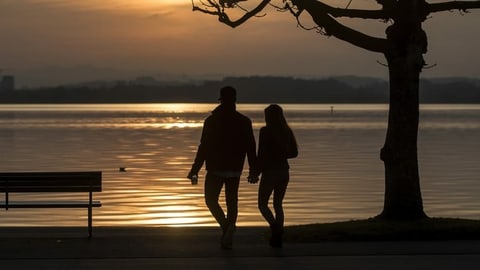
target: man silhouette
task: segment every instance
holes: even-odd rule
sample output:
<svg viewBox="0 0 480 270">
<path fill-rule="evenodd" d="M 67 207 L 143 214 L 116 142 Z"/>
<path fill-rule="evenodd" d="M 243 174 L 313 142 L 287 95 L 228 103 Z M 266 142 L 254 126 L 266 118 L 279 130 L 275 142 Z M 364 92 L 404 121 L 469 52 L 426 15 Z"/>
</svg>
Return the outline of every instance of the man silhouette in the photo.
<svg viewBox="0 0 480 270">
<path fill-rule="evenodd" d="M 236 91 L 233 87 L 227 86 L 220 90 L 220 99 L 221 104 L 213 110 L 212 114 L 205 120 L 200 141 L 194 162 L 190 171 L 187 177 L 195 184 L 198 172 L 205 162 L 207 173 L 205 179 L 204 191 L 205 195 L 205 202 L 211 213 L 222 229 L 223 233 L 221 240 L 221 247 L 225 249 L 232 249 L 233 235 L 238 214 L 238 191 L 240 179 L 246 157 L 247 155 L 250 172 L 248 178 L 250 182 L 254 182 L 258 181 L 258 171 L 256 163 L 256 147 L 251 120 L 242 114 L 236 111 Z M 225 197 L 227 209 L 226 215 L 219 203 L 219 195 L 224 185 L 225 187 Z"/>
</svg>

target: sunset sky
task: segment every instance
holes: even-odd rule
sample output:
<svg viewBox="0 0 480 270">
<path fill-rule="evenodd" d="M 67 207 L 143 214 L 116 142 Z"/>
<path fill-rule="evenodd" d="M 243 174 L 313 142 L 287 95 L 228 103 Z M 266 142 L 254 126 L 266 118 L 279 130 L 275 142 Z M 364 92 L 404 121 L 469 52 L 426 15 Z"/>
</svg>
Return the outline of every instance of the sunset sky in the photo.
<svg viewBox="0 0 480 270">
<path fill-rule="evenodd" d="M 95 79 L 130 79 L 144 75 L 170 79 L 183 77 L 196 78 L 229 75 L 280 75 L 310 77 L 324 77 L 338 75 L 372 76 L 386 78 L 387 69 L 380 64 L 385 62 L 382 55 L 368 52 L 331 37 L 327 37 L 297 27 L 296 22 L 290 14 L 277 12 L 272 8 L 267 9 L 264 17 L 256 18 L 234 30 L 218 22 L 216 17 L 192 11 L 191 0 L 0 0 L 0 68 L 4 74 L 16 75 L 19 86 L 54 84 Z M 423 72 L 423 77 L 455 76 L 480 77 L 480 27 L 480 11 L 474 10 L 470 13 L 463 15 L 456 11 L 435 14 L 423 25 L 429 37 L 429 51 L 426 57 L 427 63 L 436 66 Z M 358 27 L 382 38 L 386 24 L 380 21 L 367 22 L 360 20 L 348 21 L 349 26 Z M 373 0 L 353 0 L 351 8 L 378 8 Z M 348 0 L 329 0 L 332 5 L 342 7 L 348 5 Z M 305 18 L 305 25 L 310 26 L 309 21 Z"/>
</svg>

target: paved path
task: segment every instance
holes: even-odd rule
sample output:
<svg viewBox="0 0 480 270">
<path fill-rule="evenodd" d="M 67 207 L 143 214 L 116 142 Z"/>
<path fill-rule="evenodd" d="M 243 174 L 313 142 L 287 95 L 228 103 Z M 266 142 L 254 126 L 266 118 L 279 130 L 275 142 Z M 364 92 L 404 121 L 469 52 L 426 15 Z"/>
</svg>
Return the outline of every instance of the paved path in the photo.
<svg viewBox="0 0 480 270">
<path fill-rule="evenodd" d="M 198 270 L 209 269 L 249 270 L 254 269 L 298 270 L 305 269 L 386 269 L 390 270 L 403 269 L 411 270 L 416 269 L 480 269 L 480 241 L 427 241 L 423 242 L 407 241 L 377 242 L 329 242 L 309 244 L 293 243 L 286 243 L 283 249 L 272 249 L 267 245 L 264 228 L 239 228 L 236 233 L 233 250 L 227 251 L 219 249 L 220 230 L 213 228 L 142 228 L 138 227 L 122 228 L 113 227 L 103 228 L 94 228 L 94 238 L 88 241 L 85 228 L 0 228 L 0 270 L 43 269 L 92 269 L 194 269 Z"/>
</svg>

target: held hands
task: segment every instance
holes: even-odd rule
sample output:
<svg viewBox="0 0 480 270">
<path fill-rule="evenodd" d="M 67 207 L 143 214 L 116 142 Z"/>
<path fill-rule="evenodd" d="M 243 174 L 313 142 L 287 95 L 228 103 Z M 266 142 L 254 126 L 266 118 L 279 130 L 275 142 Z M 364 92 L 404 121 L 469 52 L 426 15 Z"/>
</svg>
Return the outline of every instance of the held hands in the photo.
<svg viewBox="0 0 480 270">
<path fill-rule="evenodd" d="M 256 184 L 259 180 L 259 176 L 255 174 L 250 173 L 247 178 L 248 183 L 252 184 Z"/>
<path fill-rule="evenodd" d="M 258 183 L 259 179 L 259 175 L 257 174 L 250 173 L 247 178 L 248 183 L 253 184 L 254 184 Z M 189 173 L 187 176 L 188 179 L 190 179 L 192 185 L 197 185 L 198 183 L 198 176 L 197 174 L 193 172 L 189 172 Z"/>
</svg>

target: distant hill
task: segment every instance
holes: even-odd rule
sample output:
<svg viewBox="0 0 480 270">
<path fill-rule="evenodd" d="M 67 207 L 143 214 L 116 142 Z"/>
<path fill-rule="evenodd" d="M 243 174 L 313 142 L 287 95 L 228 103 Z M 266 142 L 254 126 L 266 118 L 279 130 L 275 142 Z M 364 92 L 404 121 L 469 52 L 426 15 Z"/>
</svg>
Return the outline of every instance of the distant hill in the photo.
<svg viewBox="0 0 480 270">
<path fill-rule="evenodd" d="M 290 77 L 260 76 L 252 76 L 250 77 L 227 77 L 221 80 L 214 80 L 184 83 L 158 81 L 148 77 L 137 79 L 133 81 L 99 82 L 86 83 L 75 85 L 44 88 L 18 90 L 0 93 L 0 103 L 120 103 L 203 102 L 217 102 L 218 91 L 222 86 L 231 85 L 237 88 L 239 102 L 246 103 L 388 103 L 389 97 L 388 82 L 380 79 L 348 76 L 319 79 L 302 79 Z M 461 78 L 441 78 L 437 79 L 422 79 L 421 84 L 420 97 L 421 103 L 480 103 L 480 80 Z"/>
</svg>

